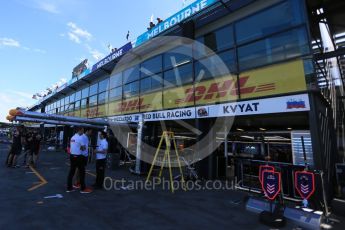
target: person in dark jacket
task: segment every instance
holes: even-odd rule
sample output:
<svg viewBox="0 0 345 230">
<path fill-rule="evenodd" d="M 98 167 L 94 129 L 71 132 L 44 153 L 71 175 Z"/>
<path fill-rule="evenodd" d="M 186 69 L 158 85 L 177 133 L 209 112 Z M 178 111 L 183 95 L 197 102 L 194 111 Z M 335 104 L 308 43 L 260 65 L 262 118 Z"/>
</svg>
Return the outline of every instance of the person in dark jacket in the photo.
<svg viewBox="0 0 345 230">
<path fill-rule="evenodd" d="M 118 148 L 118 142 L 116 138 L 115 138 L 113 133 L 112 130 L 109 129 L 107 132 L 108 150 L 108 152 L 110 156 L 111 161 L 110 164 L 111 169 L 115 169 L 119 167 L 120 163 L 120 156 L 121 158 L 120 152 Z"/>
<path fill-rule="evenodd" d="M 16 165 L 17 161 L 17 159 L 21 153 L 22 151 L 22 147 L 25 142 L 24 129 L 23 127 L 16 127 L 16 129 L 13 135 L 12 144 L 9 157 L 7 162 L 7 166 L 16 168 L 20 166 Z"/>
<path fill-rule="evenodd" d="M 32 132 L 27 132 L 25 136 L 24 153 L 24 155 L 23 166 L 27 166 L 28 167 L 31 162 L 26 160 L 28 160 L 29 157 L 29 160 L 32 154 L 32 150 L 31 148 L 33 137 L 33 136 Z"/>
<path fill-rule="evenodd" d="M 40 149 L 41 140 L 41 136 L 36 130 L 33 135 L 32 141 L 31 144 L 31 153 L 32 151 L 31 158 L 32 166 L 35 167 L 37 166 L 37 163 L 39 155 Z"/>
</svg>

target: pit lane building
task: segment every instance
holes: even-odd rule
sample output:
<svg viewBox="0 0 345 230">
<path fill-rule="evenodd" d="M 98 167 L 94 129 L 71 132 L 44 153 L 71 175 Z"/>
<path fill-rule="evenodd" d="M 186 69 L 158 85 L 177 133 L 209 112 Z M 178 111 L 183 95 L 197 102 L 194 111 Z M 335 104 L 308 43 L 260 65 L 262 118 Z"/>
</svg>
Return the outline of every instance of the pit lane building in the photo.
<svg viewBox="0 0 345 230">
<path fill-rule="evenodd" d="M 90 69 L 78 74 L 69 82 L 31 107 L 31 111 L 87 118 L 106 117 L 118 121 L 133 123 L 145 121 L 142 140 L 156 147 L 163 129 L 172 130 L 177 137 L 180 150 L 190 154 L 197 154 L 199 146 L 193 147 L 201 138 L 192 128 L 205 132 L 212 130 L 218 119 L 223 120 L 236 115 L 230 130 L 214 131 L 209 138 L 214 141 L 215 148 L 208 146 L 214 153 L 195 164 L 199 175 L 205 178 L 221 178 L 238 177 L 242 189 L 259 189 L 257 177 L 258 166 L 268 160 L 282 171 L 284 181 L 283 192 L 286 197 L 299 198 L 293 188 L 292 171 L 305 167 L 301 136 L 304 140 L 307 161 L 311 168 L 324 172 L 329 196 L 339 195 L 335 188 L 343 182 L 336 180 L 336 164 L 344 162 L 344 75 L 343 68 L 345 28 L 344 2 L 339 0 L 198 0 L 192 4 L 142 35 L 135 41 L 127 44 L 110 54 Z M 212 52 L 194 52 L 194 43 L 183 42 L 177 48 L 171 40 L 151 40 L 167 35 L 189 38 L 207 46 Z M 215 66 L 221 65 L 220 59 L 231 72 L 211 74 Z M 166 41 L 172 44 L 167 49 Z"/>
</svg>

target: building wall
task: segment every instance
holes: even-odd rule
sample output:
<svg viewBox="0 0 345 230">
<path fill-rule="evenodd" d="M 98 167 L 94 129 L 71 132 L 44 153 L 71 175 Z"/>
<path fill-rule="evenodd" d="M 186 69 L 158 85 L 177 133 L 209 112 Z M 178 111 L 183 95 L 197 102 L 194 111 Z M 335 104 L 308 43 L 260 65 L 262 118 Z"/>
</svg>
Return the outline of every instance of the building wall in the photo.
<svg viewBox="0 0 345 230">
<path fill-rule="evenodd" d="M 197 54 L 191 45 L 186 44 L 168 51 L 172 47 L 154 49 L 139 58 L 134 58 L 122 65 L 117 66 L 111 75 L 100 81 L 96 81 L 74 93 L 46 106 L 46 112 L 67 115 L 93 118 L 185 107 L 226 102 L 237 100 L 243 100 L 289 94 L 306 91 L 307 87 L 305 77 L 305 62 L 304 57 L 310 55 L 309 42 L 307 31 L 306 18 L 302 9 L 301 1 L 293 0 L 282 1 L 271 0 L 267 1 L 259 1 L 206 26 L 196 29 L 196 41 L 206 45 L 212 50 L 198 50 Z M 213 68 L 223 64 L 226 70 Z M 200 71 L 205 71 L 205 75 L 199 79 Z M 171 63 L 171 57 L 175 58 L 176 63 Z"/>
</svg>

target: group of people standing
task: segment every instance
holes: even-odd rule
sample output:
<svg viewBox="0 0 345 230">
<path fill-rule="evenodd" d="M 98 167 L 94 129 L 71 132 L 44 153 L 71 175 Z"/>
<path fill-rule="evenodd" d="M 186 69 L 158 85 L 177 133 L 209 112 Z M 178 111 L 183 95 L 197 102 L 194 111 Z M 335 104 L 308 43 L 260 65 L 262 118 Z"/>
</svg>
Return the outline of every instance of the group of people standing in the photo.
<svg viewBox="0 0 345 230">
<path fill-rule="evenodd" d="M 90 188 L 86 187 L 85 178 L 86 167 L 91 148 L 90 147 L 92 132 L 91 128 L 84 133 L 84 128 L 78 128 L 76 134 L 71 138 L 70 143 L 70 169 L 67 180 L 67 188 L 66 192 L 72 192 L 76 189 L 80 188 L 80 193 L 91 193 L 93 190 Z M 93 186 L 94 189 L 102 189 L 105 173 L 106 162 L 106 158 L 108 151 L 107 133 L 103 131 L 99 133 L 99 141 L 97 145 L 94 153 L 96 154 L 96 180 Z M 76 181 L 73 185 L 73 178 L 76 177 Z"/>
<path fill-rule="evenodd" d="M 105 175 L 105 171 L 108 151 L 109 148 L 107 138 L 107 133 L 103 131 L 99 133 L 99 137 L 97 142 L 97 146 L 93 149 L 91 145 L 92 129 L 84 130 L 84 128 L 78 128 L 77 131 L 70 141 L 70 169 L 67 180 L 67 192 L 75 191 L 75 189 L 80 189 L 80 193 L 91 193 L 95 189 L 102 189 Z M 24 152 L 23 166 L 30 167 L 28 166 L 36 167 L 40 150 L 41 136 L 36 130 L 29 131 L 22 126 L 17 126 L 13 133 L 12 144 L 6 163 L 8 165 L 6 166 L 16 168 L 21 166 L 18 163 L 19 156 Z M 91 149 L 95 153 L 96 161 L 96 179 L 93 185 L 93 189 L 86 187 L 85 178 L 86 169 Z M 75 180 L 73 184 L 73 179 Z"/>
<path fill-rule="evenodd" d="M 30 167 L 28 166 L 36 167 L 40 150 L 41 139 L 41 135 L 35 130 L 31 131 L 29 130 L 25 130 L 25 127 L 21 126 L 17 126 L 13 133 L 12 143 L 8 157 L 6 163 L 8 167 L 19 168 L 20 166 L 18 160 L 20 155 L 24 152 L 23 166 Z M 22 150 L 24 146 L 24 151 Z"/>
</svg>

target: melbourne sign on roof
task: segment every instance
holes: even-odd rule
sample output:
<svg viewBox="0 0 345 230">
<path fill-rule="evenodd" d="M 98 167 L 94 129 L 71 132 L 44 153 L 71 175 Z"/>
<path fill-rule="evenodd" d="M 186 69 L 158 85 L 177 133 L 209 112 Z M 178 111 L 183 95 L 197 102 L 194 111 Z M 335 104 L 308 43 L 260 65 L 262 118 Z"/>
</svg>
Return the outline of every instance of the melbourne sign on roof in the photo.
<svg viewBox="0 0 345 230">
<path fill-rule="evenodd" d="M 100 68 L 110 62 L 120 57 L 132 49 L 132 45 L 130 41 L 129 43 L 128 43 L 122 47 L 113 52 L 107 56 L 97 63 L 93 65 L 92 70 L 93 71 L 94 71 Z"/>
<path fill-rule="evenodd" d="M 217 0 L 198 0 L 186 7 L 182 10 L 157 25 L 153 28 L 147 32 L 139 36 L 136 41 L 134 45 L 134 47 L 136 47 L 167 30 L 172 27 L 186 19 L 200 12 L 201 11 L 219 1 Z"/>
</svg>

